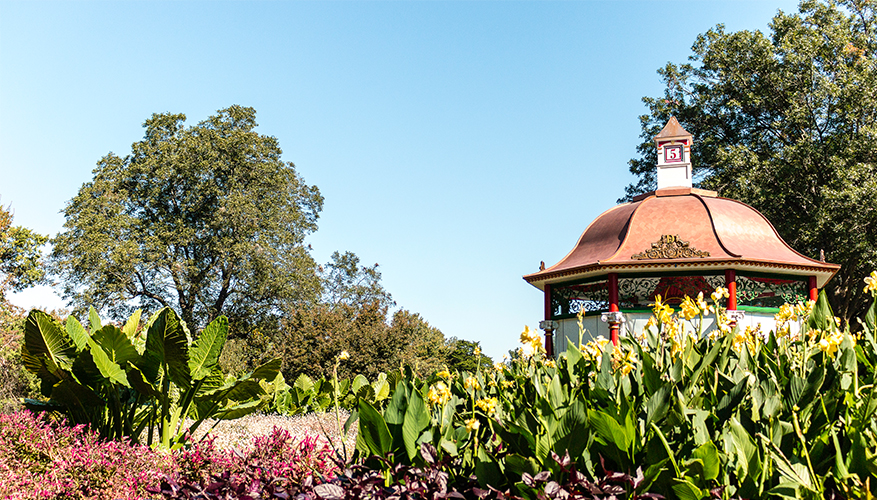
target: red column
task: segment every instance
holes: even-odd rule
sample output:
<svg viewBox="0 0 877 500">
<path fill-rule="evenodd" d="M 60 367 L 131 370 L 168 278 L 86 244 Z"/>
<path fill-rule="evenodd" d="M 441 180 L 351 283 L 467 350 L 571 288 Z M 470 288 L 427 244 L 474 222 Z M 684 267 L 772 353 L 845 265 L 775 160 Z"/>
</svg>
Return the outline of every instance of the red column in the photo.
<svg viewBox="0 0 877 500">
<path fill-rule="evenodd" d="M 814 276 L 810 276 L 808 282 L 809 280 L 809 292 L 810 300 L 814 301 L 818 300 L 818 294 L 819 292 L 817 286 L 817 278 Z"/>
<path fill-rule="evenodd" d="M 619 312 L 618 299 L 618 277 L 617 273 L 608 273 L 609 312 Z M 618 345 L 619 322 L 614 321 L 609 321 L 611 341 L 614 345 Z"/>
<path fill-rule="evenodd" d="M 729 295 L 727 307 L 727 310 L 737 310 L 736 280 L 736 275 L 735 270 L 726 270 L 725 272 L 726 288 L 728 289 Z"/>
<path fill-rule="evenodd" d="M 550 321 L 552 318 L 551 295 L 551 284 L 544 284 L 544 317 L 545 321 Z M 552 357 L 554 356 L 553 341 L 553 331 L 549 329 L 545 329 L 545 348 L 547 356 Z"/>
</svg>

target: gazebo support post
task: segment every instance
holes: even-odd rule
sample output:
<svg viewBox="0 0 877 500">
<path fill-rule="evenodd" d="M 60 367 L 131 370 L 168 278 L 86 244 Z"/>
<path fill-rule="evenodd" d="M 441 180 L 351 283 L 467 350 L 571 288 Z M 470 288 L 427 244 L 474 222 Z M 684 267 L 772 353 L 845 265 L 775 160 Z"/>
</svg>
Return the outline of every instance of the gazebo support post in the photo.
<svg viewBox="0 0 877 500">
<path fill-rule="evenodd" d="M 544 284 L 544 320 L 540 325 L 544 330 L 546 356 L 553 358 L 554 356 L 553 330 L 555 329 L 555 324 L 552 320 L 551 293 L 551 284 Z"/>
<path fill-rule="evenodd" d="M 609 315 L 611 316 L 608 322 L 610 330 L 610 335 L 613 345 L 618 345 L 618 338 L 620 323 L 618 320 L 619 315 L 618 282 L 618 277 L 617 273 L 608 273 L 609 312 L 614 314 Z"/>
<path fill-rule="evenodd" d="M 745 312 L 737 310 L 738 306 L 737 301 L 736 271 L 732 269 L 725 270 L 725 284 L 729 294 L 726 311 L 729 322 L 729 326 L 733 328 L 741 321 L 745 318 Z"/>
<path fill-rule="evenodd" d="M 729 294 L 727 306 L 727 310 L 737 310 L 736 279 L 736 274 L 735 270 L 729 270 L 731 269 L 725 271 L 725 284 Z"/>
<path fill-rule="evenodd" d="M 810 276 L 808 281 L 809 287 L 809 299 L 814 302 L 818 300 L 818 294 L 819 292 L 817 286 L 817 278 L 814 276 Z"/>
</svg>

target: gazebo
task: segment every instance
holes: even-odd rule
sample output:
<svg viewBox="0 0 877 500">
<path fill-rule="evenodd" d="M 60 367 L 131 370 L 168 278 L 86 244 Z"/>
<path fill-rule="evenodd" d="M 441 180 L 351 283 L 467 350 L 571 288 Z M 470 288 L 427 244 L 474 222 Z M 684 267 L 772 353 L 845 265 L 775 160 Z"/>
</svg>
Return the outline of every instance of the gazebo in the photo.
<svg viewBox="0 0 877 500">
<path fill-rule="evenodd" d="M 584 325 L 588 337 L 604 336 L 617 342 L 618 335 L 642 331 L 651 315 L 650 305 L 658 294 L 670 305 L 678 305 L 686 295 L 694 297 L 701 291 L 707 297 L 718 287 L 726 287 L 730 294 L 726 305 L 729 317 L 740 326 L 760 326 L 764 332 L 775 327 L 774 316 L 782 303 L 816 299 L 818 292 L 833 276 L 841 266 L 803 256 L 785 243 L 767 219 L 752 207 L 735 200 L 719 197 L 716 192 L 693 188 L 690 156 L 692 137 L 673 117 L 654 139 L 657 151 L 657 190 L 637 196 L 631 202 L 618 205 L 604 212 L 585 229 L 574 248 L 556 264 L 523 277 L 526 281 L 544 292 L 544 319 L 539 326 L 545 330 L 547 351 L 551 354 L 565 351 L 568 341 L 578 341 L 577 313 L 584 311 Z"/>
</svg>

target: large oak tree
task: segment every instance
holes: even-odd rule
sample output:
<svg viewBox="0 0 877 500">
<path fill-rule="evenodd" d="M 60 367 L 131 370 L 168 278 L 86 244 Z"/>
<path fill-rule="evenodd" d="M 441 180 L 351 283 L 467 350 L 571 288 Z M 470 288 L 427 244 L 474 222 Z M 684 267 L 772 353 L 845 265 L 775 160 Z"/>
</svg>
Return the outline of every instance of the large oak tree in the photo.
<svg viewBox="0 0 877 500">
<path fill-rule="evenodd" d="M 93 177 L 64 208 L 65 229 L 53 239 L 52 269 L 62 278 L 66 296 L 78 310 L 93 305 L 123 318 L 132 307 L 174 307 L 191 327 L 205 324 L 221 313 L 239 327 L 273 317 L 289 306 L 318 300 L 320 287 L 315 264 L 303 239 L 316 228 L 323 200 L 317 188 L 304 183 L 292 163 L 282 161 L 278 139 L 256 132 L 255 109 L 234 105 L 193 126 L 185 126 L 185 114 L 155 114 L 144 123 L 145 135 L 126 156 L 106 155 L 98 163 Z"/>
<path fill-rule="evenodd" d="M 643 141 L 638 148 L 640 157 L 630 161 L 631 170 L 639 180 L 627 188 L 626 198 L 655 188 L 655 161 L 653 137 L 673 114 L 695 138 L 693 152 L 694 174 L 701 187 L 718 190 L 721 195 L 749 203 L 769 218 L 786 241 L 803 253 L 816 259 L 823 250 L 827 260 L 843 266 L 827 287 L 835 312 L 848 320 L 863 313 L 866 302 L 862 278 L 877 267 L 877 25 L 874 4 L 860 0 L 832 2 L 802 1 L 798 14 L 779 11 L 770 24 L 770 34 L 753 31 L 726 32 L 721 24 L 696 38 L 688 64 L 668 64 L 658 72 L 666 85 L 663 97 L 644 98 L 649 113 L 641 117 Z"/>
</svg>

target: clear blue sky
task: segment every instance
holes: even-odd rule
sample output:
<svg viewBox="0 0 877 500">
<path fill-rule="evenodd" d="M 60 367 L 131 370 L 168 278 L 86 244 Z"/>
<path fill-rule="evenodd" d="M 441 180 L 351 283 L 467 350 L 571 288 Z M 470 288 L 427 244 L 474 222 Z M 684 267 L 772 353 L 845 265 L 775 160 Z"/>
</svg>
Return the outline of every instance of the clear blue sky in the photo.
<svg viewBox="0 0 877 500">
<path fill-rule="evenodd" d="M 14 210 L 16 223 L 53 236 L 63 228 L 62 208 L 91 177 L 95 163 L 109 151 L 124 156 L 142 136 L 144 120 L 156 112 L 183 112 L 192 124 L 233 103 L 255 107 L 262 134 L 274 135 L 306 181 L 319 187 L 326 200 L 318 231 L 309 238 L 317 262 L 326 262 L 333 250 L 356 252 L 365 264 L 380 263 L 385 285 L 400 306 L 418 312 L 447 335 L 480 341 L 486 353 L 497 358 L 515 346 L 523 325 L 536 326 L 542 315 L 542 294 L 520 278 L 537 270 L 541 259 L 551 266 L 568 252 L 591 220 L 614 204 L 631 180 L 626 161 L 635 156 L 643 96 L 662 93 L 656 70 L 668 61 L 684 62 L 697 35 L 722 22 L 728 30 L 765 29 L 777 10 L 796 11 L 796 1 L 654 1 L 510 2 L 18 2 L 0 1 L 0 202 Z M 15 296 L 18 305 L 54 307 L 61 303 L 44 288 Z"/>
</svg>

